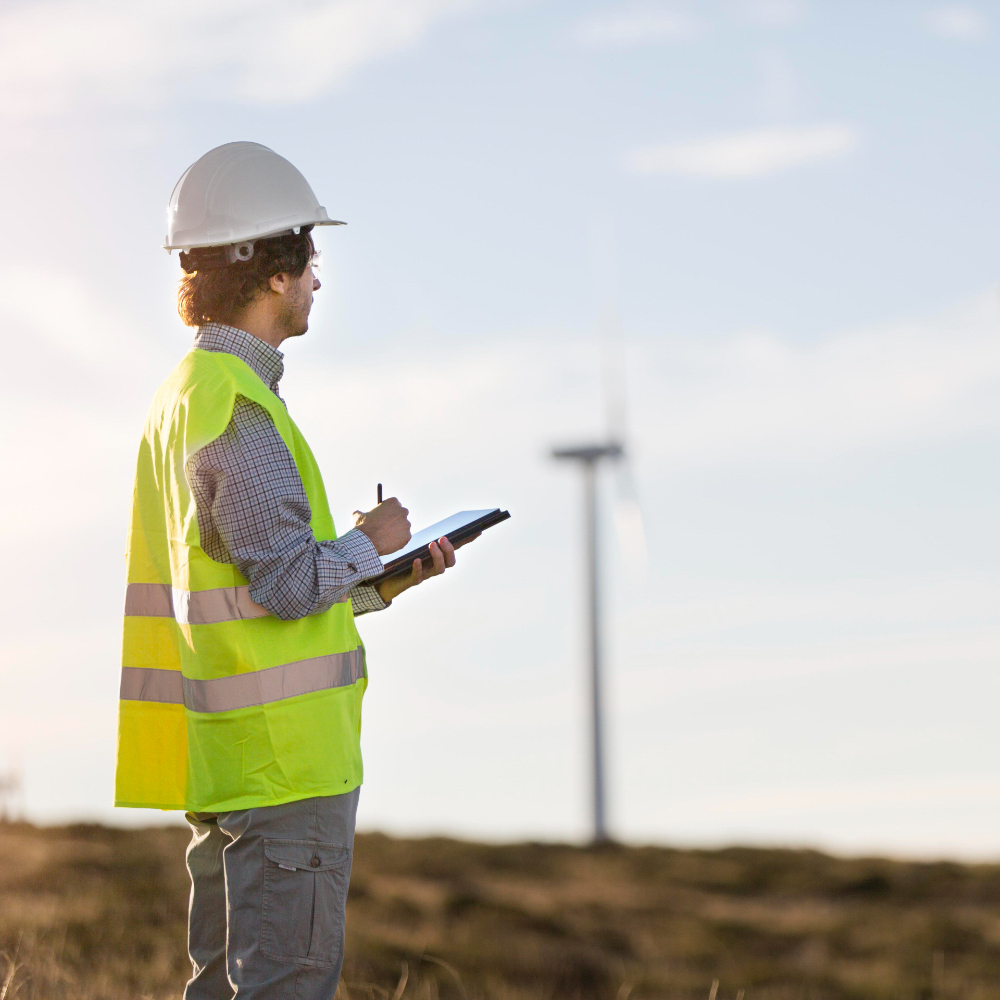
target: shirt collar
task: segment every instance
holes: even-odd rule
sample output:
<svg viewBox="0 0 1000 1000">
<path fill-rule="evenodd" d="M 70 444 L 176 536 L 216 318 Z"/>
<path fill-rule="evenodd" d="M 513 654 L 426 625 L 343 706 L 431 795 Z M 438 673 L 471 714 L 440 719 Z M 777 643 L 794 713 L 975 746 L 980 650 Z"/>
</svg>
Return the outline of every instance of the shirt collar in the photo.
<svg viewBox="0 0 1000 1000">
<path fill-rule="evenodd" d="M 237 328 L 224 324 L 212 322 L 198 328 L 194 341 L 195 348 L 213 352 L 230 353 L 241 360 L 276 394 L 284 369 L 282 352 L 260 339 Z"/>
</svg>

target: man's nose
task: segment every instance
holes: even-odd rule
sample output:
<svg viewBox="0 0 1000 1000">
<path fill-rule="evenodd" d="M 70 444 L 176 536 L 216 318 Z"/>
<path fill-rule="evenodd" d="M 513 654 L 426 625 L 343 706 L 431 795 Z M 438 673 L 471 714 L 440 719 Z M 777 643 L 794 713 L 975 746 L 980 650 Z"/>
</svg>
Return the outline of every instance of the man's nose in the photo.
<svg viewBox="0 0 1000 1000">
<path fill-rule="evenodd" d="M 313 281 L 313 291 L 315 292 L 321 288 L 321 283 L 318 277 L 314 276 Z"/>
</svg>

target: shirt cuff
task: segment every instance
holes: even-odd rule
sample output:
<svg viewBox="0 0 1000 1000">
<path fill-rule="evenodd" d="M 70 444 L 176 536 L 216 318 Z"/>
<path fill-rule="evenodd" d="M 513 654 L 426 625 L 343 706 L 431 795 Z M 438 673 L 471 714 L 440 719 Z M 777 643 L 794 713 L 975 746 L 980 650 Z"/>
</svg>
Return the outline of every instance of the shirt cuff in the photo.
<svg viewBox="0 0 1000 1000">
<path fill-rule="evenodd" d="M 381 597 L 377 588 L 373 586 L 359 585 L 350 590 L 350 596 L 353 612 L 355 617 L 371 612 L 384 610 L 392 602 L 385 602 Z"/>
<path fill-rule="evenodd" d="M 365 533 L 358 528 L 354 528 L 338 538 L 337 543 L 341 551 L 363 579 L 367 579 L 380 575 L 383 570 L 383 564 L 374 545 Z"/>
</svg>

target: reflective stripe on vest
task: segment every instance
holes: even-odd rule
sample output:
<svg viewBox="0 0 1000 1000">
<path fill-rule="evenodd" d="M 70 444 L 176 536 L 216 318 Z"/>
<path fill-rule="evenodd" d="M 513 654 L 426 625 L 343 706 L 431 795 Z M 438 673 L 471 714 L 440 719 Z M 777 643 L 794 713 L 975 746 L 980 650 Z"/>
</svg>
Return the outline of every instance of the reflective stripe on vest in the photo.
<svg viewBox="0 0 1000 1000">
<path fill-rule="evenodd" d="M 191 711 L 202 713 L 222 712 L 263 705 L 304 694 L 352 685 L 365 676 L 363 649 L 359 648 L 352 651 L 307 659 L 247 673 L 207 680 L 184 678 L 179 671 L 147 668 L 123 667 L 119 697 L 124 700 L 182 704 Z"/>
<path fill-rule="evenodd" d="M 232 587 L 190 592 L 173 588 L 168 584 L 132 583 L 127 585 L 125 611 L 126 616 L 174 618 L 179 624 L 213 624 L 225 621 L 259 618 L 271 614 L 265 608 L 252 600 L 249 595 L 249 586 Z"/>
</svg>

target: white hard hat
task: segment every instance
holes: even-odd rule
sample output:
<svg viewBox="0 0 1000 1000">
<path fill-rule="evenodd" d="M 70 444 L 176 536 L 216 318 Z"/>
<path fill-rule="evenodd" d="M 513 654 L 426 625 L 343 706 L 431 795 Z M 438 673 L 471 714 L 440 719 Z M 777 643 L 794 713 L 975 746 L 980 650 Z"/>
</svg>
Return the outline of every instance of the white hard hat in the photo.
<svg viewBox="0 0 1000 1000">
<path fill-rule="evenodd" d="M 247 260 L 253 257 L 253 241 L 318 225 L 344 225 L 330 218 L 301 173 L 288 161 L 267 147 L 257 143 L 240 141 L 225 144 L 209 151 L 187 169 L 176 184 L 168 203 L 167 232 L 164 247 L 167 251 L 209 247 L 226 247 L 228 251 L 219 263 Z"/>
</svg>

